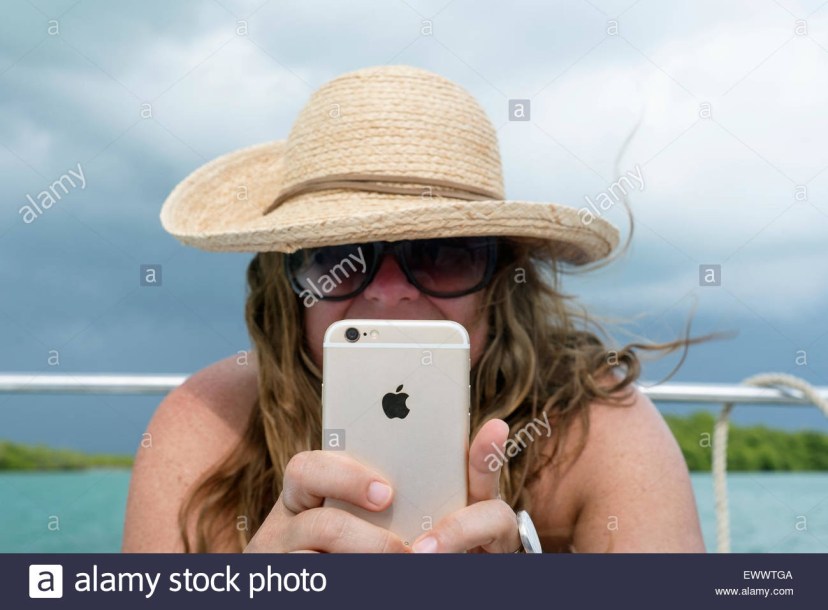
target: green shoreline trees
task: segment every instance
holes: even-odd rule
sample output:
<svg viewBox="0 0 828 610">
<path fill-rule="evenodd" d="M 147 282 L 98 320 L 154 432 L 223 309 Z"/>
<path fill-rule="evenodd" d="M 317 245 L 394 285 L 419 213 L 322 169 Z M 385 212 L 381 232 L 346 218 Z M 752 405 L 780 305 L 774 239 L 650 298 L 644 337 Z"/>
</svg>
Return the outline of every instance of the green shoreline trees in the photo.
<svg viewBox="0 0 828 610">
<path fill-rule="evenodd" d="M 73 470 L 89 468 L 111 467 L 130 468 L 133 462 L 133 457 L 124 455 L 86 454 L 78 451 L 51 448 L 43 445 L 30 446 L 6 441 L 0 441 L 0 471 L 40 471 Z"/>
<path fill-rule="evenodd" d="M 727 446 L 727 470 L 735 472 L 742 471 L 828 471 L 828 434 L 807 430 L 793 432 L 767 428 L 763 426 L 742 427 L 730 425 Z M 666 420 L 680 446 L 691 471 L 710 471 L 712 459 L 712 440 L 715 417 L 707 412 L 698 412 L 686 417 L 664 415 Z"/>
</svg>

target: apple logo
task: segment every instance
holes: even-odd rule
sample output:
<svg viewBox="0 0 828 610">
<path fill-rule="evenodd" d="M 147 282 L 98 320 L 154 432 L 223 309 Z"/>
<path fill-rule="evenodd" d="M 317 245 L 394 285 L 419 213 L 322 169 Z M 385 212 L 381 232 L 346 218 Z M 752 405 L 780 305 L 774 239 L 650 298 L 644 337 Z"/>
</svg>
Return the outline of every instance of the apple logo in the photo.
<svg viewBox="0 0 828 610">
<path fill-rule="evenodd" d="M 382 404 L 383 410 L 388 418 L 398 418 L 403 419 L 409 414 L 410 410 L 405 403 L 409 395 L 401 392 L 403 385 L 401 384 L 396 389 L 396 393 L 389 393 L 385 394 L 382 400 Z"/>
</svg>

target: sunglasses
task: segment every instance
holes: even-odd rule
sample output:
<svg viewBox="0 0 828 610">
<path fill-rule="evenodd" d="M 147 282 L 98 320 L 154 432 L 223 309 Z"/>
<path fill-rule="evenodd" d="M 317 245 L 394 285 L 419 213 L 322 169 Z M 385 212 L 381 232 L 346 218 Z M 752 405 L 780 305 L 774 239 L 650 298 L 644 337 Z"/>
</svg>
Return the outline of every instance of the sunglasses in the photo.
<svg viewBox="0 0 828 610">
<path fill-rule="evenodd" d="M 338 301 L 353 298 L 362 292 L 373 280 L 386 252 L 394 254 L 407 280 L 423 293 L 436 298 L 455 298 L 481 290 L 491 281 L 496 265 L 498 243 L 495 237 L 456 237 L 389 242 L 383 241 L 303 249 L 285 256 L 285 269 L 294 292 L 300 296 L 310 293 L 320 300 Z"/>
</svg>

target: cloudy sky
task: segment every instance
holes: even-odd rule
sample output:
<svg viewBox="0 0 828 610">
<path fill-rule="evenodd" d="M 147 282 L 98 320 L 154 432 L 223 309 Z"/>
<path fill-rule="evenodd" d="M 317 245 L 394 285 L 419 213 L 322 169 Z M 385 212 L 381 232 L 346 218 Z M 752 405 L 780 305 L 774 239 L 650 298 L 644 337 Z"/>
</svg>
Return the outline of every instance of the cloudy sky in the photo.
<svg viewBox="0 0 828 610">
<path fill-rule="evenodd" d="M 640 171 L 645 185 L 629 194 L 636 227 L 630 252 L 607 268 L 566 278 L 564 286 L 598 314 L 630 322 L 612 333 L 620 342 L 634 332 L 660 341 L 676 336 L 693 313 L 695 333 L 735 330 L 737 337 L 694 349 L 674 380 L 735 382 L 765 370 L 794 373 L 817 385 L 828 385 L 828 90 L 828 2 L 792 0 L 489 2 L 465 0 L 342 2 L 147 1 L 131 2 L 22 0 L 6 3 L 0 27 L 0 278 L 0 370 L 10 372 L 134 372 L 189 373 L 250 346 L 243 320 L 244 270 L 250 255 L 206 253 L 183 246 L 162 231 L 157 214 L 167 193 L 196 166 L 233 149 L 287 136 L 294 118 L 315 88 L 344 72 L 377 64 L 410 64 L 438 72 L 465 87 L 479 100 L 498 130 L 508 197 L 583 206 L 625 173 Z M 0 396 L 0 437 L 96 450 L 131 452 L 159 398 L 5 396 Z M 813 409 L 736 409 L 736 421 L 828 429 L 828 420 Z M 29 200 L 80 163 L 84 180 L 28 223 L 19 211 Z M 508 99 L 531 99 L 531 121 L 508 122 Z M 162 264 L 162 287 L 140 287 L 139 270 L 142 264 Z M 699 286 L 699 265 L 721 265 L 721 287 Z M 675 355 L 646 365 L 644 379 L 657 380 L 678 361 Z M 606 213 L 628 235 L 628 219 L 619 203 Z M 806 351 L 807 366 L 796 365 L 800 349 Z M 51 350 L 58 350 L 59 366 L 49 365 Z"/>
</svg>

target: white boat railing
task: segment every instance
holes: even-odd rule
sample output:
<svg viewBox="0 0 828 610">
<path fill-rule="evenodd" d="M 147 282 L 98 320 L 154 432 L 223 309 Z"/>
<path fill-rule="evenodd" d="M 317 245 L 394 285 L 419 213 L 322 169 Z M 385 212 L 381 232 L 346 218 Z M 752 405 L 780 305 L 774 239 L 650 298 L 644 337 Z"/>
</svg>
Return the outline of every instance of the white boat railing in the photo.
<svg viewBox="0 0 828 610">
<path fill-rule="evenodd" d="M 23 373 L 0 373 L 0 393 L 51 394 L 111 394 L 164 395 L 184 382 L 188 374 L 69 374 Z M 654 402 L 695 404 L 704 403 L 732 403 L 758 405 L 812 405 L 811 401 L 804 397 L 801 391 L 793 389 L 753 387 L 735 384 L 705 383 L 664 383 L 656 386 L 641 380 L 636 386 Z M 828 387 L 816 387 L 815 389 L 823 398 L 828 399 Z"/>
</svg>

